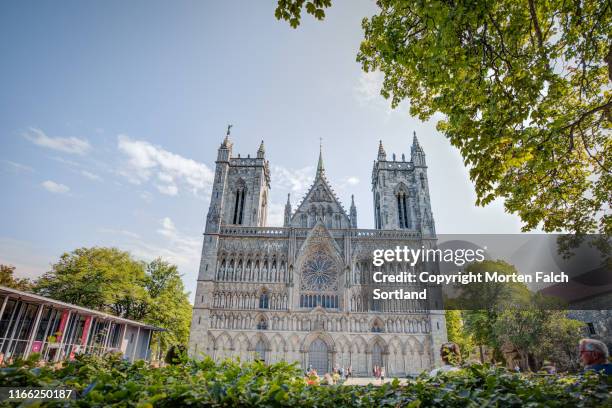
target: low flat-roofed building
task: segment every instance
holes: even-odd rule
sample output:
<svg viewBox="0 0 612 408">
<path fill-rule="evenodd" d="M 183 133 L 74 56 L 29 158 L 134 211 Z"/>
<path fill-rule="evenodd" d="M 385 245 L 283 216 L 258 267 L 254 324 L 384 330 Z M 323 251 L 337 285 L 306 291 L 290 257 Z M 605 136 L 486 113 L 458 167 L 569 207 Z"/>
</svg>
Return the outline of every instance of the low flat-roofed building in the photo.
<svg viewBox="0 0 612 408">
<path fill-rule="evenodd" d="M 4 353 L 4 358 L 28 357 L 31 353 L 40 353 L 43 359 L 50 361 L 56 361 L 72 357 L 76 354 L 94 354 L 101 355 L 108 352 L 121 352 L 125 358 L 131 361 L 139 359 L 149 360 L 151 356 L 150 345 L 153 332 L 163 330 L 153 326 L 83 307 L 59 301 L 46 297 L 6 287 L 0 285 L 0 352 Z"/>
</svg>

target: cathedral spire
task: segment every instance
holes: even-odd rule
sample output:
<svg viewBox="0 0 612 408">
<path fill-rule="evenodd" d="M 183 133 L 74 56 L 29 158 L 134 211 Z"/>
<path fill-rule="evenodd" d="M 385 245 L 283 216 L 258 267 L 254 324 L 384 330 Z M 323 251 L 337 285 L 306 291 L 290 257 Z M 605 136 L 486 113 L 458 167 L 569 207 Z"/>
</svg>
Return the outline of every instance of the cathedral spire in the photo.
<svg viewBox="0 0 612 408">
<path fill-rule="evenodd" d="M 257 158 L 264 158 L 265 154 L 265 152 L 264 141 L 262 140 L 258 150 L 257 153 Z"/>
<path fill-rule="evenodd" d="M 317 168 L 317 176 L 323 176 L 325 171 L 322 156 L 322 140 L 320 143 L 320 151 Z"/>
<path fill-rule="evenodd" d="M 378 156 L 378 160 L 381 161 L 385 161 L 386 159 L 386 153 L 383 146 L 382 141 L 382 140 L 379 141 Z"/>
</svg>

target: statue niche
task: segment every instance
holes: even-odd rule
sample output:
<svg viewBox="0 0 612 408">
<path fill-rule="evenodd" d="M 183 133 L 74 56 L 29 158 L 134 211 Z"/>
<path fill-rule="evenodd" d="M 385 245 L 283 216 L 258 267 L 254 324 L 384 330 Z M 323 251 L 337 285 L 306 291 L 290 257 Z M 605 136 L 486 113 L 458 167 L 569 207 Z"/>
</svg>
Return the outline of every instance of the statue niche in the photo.
<svg viewBox="0 0 612 408">
<path fill-rule="evenodd" d="M 332 200 L 330 196 L 323 185 L 319 185 L 313 192 L 311 196 L 311 200 L 309 201 L 316 202 L 332 202 Z"/>
</svg>

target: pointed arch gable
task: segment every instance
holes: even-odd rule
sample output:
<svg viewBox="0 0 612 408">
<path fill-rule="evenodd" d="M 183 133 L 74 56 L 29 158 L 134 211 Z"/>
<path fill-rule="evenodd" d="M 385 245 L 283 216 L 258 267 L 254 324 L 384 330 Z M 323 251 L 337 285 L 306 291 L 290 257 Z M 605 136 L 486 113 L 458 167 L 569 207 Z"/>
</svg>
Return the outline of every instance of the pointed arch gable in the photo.
<svg viewBox="0 0 612 408">
<path fill-rule="evenodd" d="M 382 349 L 383 353 L 387 353 L 389 352 L 389 348 L 387 342 L 380 335 L 376 335 L 371 338 L 368 343 L 368 350 L 371 352 L 376 344 L 377 345 Z"/>
<path fill-rule="evenodd" d="M 224 349 L 227 350 L 231 350 L 234 348 L 232 339 L 228 332 L 224 331 L 217 336 L 215 340 L 215 349 L 218 350 Z"/>
<path fill-rule="evenodd" d="M 335 344 L 336 342 L 338 352 L 348 352 L 350 349 L 350 343 L 344 335 L 342 335 L 337 338 L 336 337 Z"/>
<path fill-rule="evenodd" d="M 362 336 L 358 335 L 356 336 L 351 336 L 352 341 L 350 345 L 351 351 L 354 352 L 361 353 L 365 353 L 368 349 L 368 345 L 364 338 Z"/>
<path fill-rule="evenodd" d="M 338 260 L 342 261 L 342 257 L 343 251 L 339 246 L 334 238 L 332 237 L 327 228 L 321 221 L 318 221 L 312 228 L 309 232 L 306 238 L 298 250 L 301 255 L 307 247 L 316 243 L 330 245 L 330 250 L 333 249 L 333 253 L 337 256 Z"/>
<path fill-rule="evenodd" d="M 349 219 L 342 205 L 332 189 L 329 185 L 325 177 L 321 177 L 317 176 L 304 198 L 297 208 L 291 219 L 292 224 L 297 223 L 299 224 L 300 219 L 298 215 L 311 212 L 314 206 L 316 212 L 320 208 L 330 207 L 333 213 L 339 214 L 342 218 L 344 222 L 348 225 Z"/>
<path fill-rule="evenodd" d="M 330 352 L 335 352 L 336 346 L 334 339 L 326 332 L 310 332 L 304 339 L 301 346 L 301 352 L 308 352 L 309 349 L 312 342 L 318 339 L 322 340 L 327 346 Z"/>
<path fill-rule="evenodd" d="M 404 346 L 399 338 L 400 337 L 395 336 L 389 340 L 389 351 L 391 352 L 395 351 L 396 353 L 403 354 L 404 352 Z"/>
<path fill-rule="evenodd" d="M 409 336 L 406 341 L 405 344 L 405 349 L 407 353 L 410 352 L 414 354 L 422 354 L 424 350 L 423 344 L 414 336 Z"/>
<path fill-rule="evenodd" d="M 282 336 L 281 337 L 278 333 L 273 336 L 273 337 L 270 343 L 271 343 L 272 349 L 274 351 L 287 351 L 286 343 Z"/>
<path fill-rule="evenodd" d="M 245 333 L 242 332 L 238 334 L 234 340 L 234 344 L 235 348 L 248 348 L 249 342 L 249 340 Z"/>
<path fill-rule="evenodd" d="M 300 343 L 301 343 L 299 338 L 296 334 L 292 334 L 289 338 L 287 342 L 287 346 L 290 347 L 292 351 L 299 351 L 300 349 Z"/>
<path fill-rule="evenodd" d="M 407 185 L 404 182 L 400 181 L 395 187 L 393 191 L 396 196 L 398 193 L 402 193 L 409 194 L 409 189 Z"/>
<path fill-rule="evenodd" d="M 338 245 L 320 221 L 312 229 L 301 246 L 295 264 L 295 285 L 300 292 L 306 292 L 306 297 L 319 296 L 312 299 L 298 297 L 297 301 L 309 307 L 319 306 L 337 308 L 340 303 L 339 298 L 345 283 L 343 278 L 345 271 L 342 253 Z"/>
<path fill-rule="evenodd" d="M 266 347 L 266 351 L 271 351 L 271 345 L 270 341 L 267 336 L 263 333 L 260 332 L 250 338 L 250 345 L 249 350 L 251 351 L 255 351 L 257 345 L 261 340 L 263 343 Z"/>
</svg>

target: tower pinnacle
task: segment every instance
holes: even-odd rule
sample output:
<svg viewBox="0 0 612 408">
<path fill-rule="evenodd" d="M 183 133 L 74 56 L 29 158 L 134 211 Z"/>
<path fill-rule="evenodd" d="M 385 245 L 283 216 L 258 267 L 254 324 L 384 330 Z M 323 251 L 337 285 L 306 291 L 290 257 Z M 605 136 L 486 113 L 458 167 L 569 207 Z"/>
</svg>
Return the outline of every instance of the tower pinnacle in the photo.
<svg viewBox="0 0 612 408">
<path fill-rule="evenodd" d="M 378 160 L 381 161 L 385 161 L 386 159 L 386 153 L 383 146 L 382 141 L 382 140 L 379 141 L 378 156 Z"/>
<path fill-rule="evenodd" d="M 264 158 L 265 154 L 265 152 L 264 141 L 262 140 L 258 150 L 257 153 L 257 158 Z"/>
<path fill-rule="evenodd" d="M 415 132 L 413 132 L 413 143 L 411 149 L 411 160 L 415 166 L 425 166 L 426 164 L 424 151 L 420 145 L 417 137 Z"/>
<path fill-rule="evenodd" d="M 287 227 L 290 225 L 291 221 L 291 215 L 292 211 L 290 199 L 290 192 L 287 196 L 287 202 L 285 206 L 284 219 L 284 226 Z"/>
<path fill-rule="evenodd" d="M 317 168 L 317 176 L 321 176 L 324 175 L 324 166 L 322 156 L 322 139 L 320 142 L 320 151 Z"/>
<path fill-rule="evenodd" d="M 222 144 L 222 147 L 229 147 L 231 144 L 229 137 L 231 132 L 231 128 L 234 126 L 232 124 L 228 124 L 226 134 L 224 140 Z"/>
<path fill-rule="evenodd" d="M 352 228 L 357 228 L 357 212 L 354 200 L 354 195 L 351 195 L 350 218 L 350 223 Z"/>
</svg>

